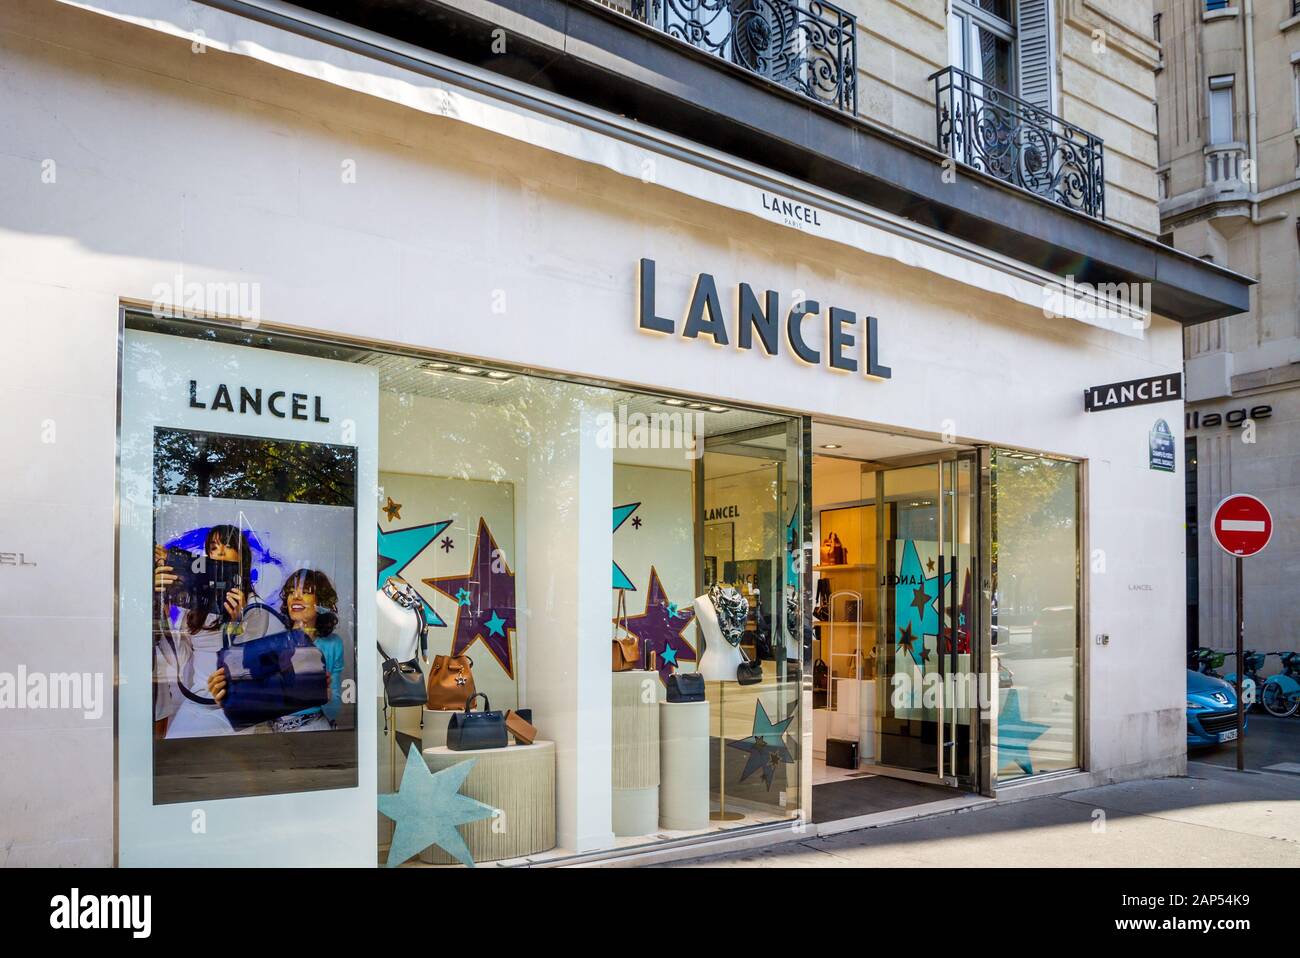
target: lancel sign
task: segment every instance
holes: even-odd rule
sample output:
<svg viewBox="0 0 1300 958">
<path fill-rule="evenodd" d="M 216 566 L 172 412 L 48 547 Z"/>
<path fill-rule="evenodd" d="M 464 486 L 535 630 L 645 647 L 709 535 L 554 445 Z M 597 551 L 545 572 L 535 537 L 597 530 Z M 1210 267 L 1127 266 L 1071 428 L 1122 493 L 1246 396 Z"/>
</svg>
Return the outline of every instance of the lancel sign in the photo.
<svg viewBox="0 0 1300 958">
<path fill-rule="evenodd" d="M 747 283 L 738 284 L 731 321 L 725 313 L 713 275 L 698 273 L 678 334 L 678 322 L 658 314 L 654 260 L 640 259 L 638 325 L 641 330 L 689 339 L 704 339 L 720 346 L 734 345 L 739 350 L 759 349 L 769 356 L 777 356 L 784 344 L 798 361 L 882 380 L 892 378 L 892 370 L 880 362 L 877 317 L 860 318 L 852 311 L 834 306 L 824 309 L 818 301 L 807 299 L 792 304 L 783 316 L 778 292 L 767 289 L 761 299 Z M 820 331 L 821 336 L 809 336 L 812 331 Z"/>
</svg>

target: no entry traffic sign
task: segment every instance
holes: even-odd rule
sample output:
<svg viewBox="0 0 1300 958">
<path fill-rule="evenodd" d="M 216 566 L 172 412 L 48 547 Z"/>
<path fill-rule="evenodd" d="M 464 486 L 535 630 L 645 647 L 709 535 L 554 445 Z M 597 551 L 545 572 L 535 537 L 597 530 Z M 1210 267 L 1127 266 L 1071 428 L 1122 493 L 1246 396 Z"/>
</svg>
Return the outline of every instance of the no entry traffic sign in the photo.
<svg viewBox="0 0 1300 958">
<path fill-rule="evenodd" d="M 1255 555 L 1263 550 L 1271 538 L 1273 527 L 1271 515 L 1265 504 L 1253 496 L 1241 494 L 1226 497 L 1215 509 L 1212 525 L 1213 535 L 1219 546 L 1231 555 L 1238 557 L 1247 557 Z"/>
<path fill-rule="evenodd" d="M 1235 731 L 1237 768 L 1240 772 L 1245 768 L 1244 749 L 1245 707 L 1243 683 L 1244 665 L 1244 617 L 1243 558 L 1256 555 L 1266 547 L 1271 537 L 1273 526 L 1271 515 L 1263 502 L 1251 495 L 1234 494 L 1221 501 L 1214 511 L 1212 523 L 1212 534 L 1220 547 L 1234 557 L 1236 632 L 1235 660 L 1236 664 L 1235 688 L 1237 703 L 1236 727 Z"/>
</svg>

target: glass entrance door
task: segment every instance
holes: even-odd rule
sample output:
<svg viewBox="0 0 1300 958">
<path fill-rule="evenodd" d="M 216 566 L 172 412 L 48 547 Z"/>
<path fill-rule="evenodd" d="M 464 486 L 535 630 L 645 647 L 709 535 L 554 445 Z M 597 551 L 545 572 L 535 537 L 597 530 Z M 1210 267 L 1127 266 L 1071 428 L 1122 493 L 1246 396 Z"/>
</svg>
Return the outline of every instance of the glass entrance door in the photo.
<svg viewBox="0 0 1300 958">
<path fill-rule="evenodd" d="M 865 483 L 874 483 L 877 521 L 877 589 L 875 643 L 875 709 L 867 714 L 872 728 L 862 730 L 874 744 L 870 765 L 880 773 L 968 788 L 979 787 L 980 720 L 978 679 L 982 671 L 978 624 L 982 590 L 978 581 L 979 503 L 979 466 L 973 452 L 913 466 L 878 470 L 864 475 Z"/>
</svg>

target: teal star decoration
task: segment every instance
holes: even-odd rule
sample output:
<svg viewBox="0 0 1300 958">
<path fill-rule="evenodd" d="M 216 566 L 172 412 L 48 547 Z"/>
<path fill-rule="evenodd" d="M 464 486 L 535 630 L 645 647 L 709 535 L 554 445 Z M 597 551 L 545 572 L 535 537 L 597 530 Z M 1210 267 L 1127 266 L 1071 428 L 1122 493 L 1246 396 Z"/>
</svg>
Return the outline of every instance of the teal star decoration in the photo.
<svg viewBox="0 0 1300 958">
<path fill-rule="evenodd" d="M 916 665 L 923 665 L 922 649 L 924 636 L 939 634 L 939 618 L 936 604 L 941 590 L 951 579 L 951 573 L 945 571 L 941 582 L 939 575 L 927 577 L 914 540 L 908 539 L 904 544 L 902 557 L 895 587 L 895 644 L 901 652 L 904 647 Z"/>
<path fill-rule="evenodd" d="M 432 845 L 437 845 L 466 866 L 474 867 L 473 859 L 457 826 L 491 817 L 496 812 L 491 806 L 458 793 L 476 760 L 470 759 L 432 774 L 417 747 L 408 750 L 406 763 L 398 793 L 377 795 L 379 811 L 394 821 L 395 828 L 386 863 L 387 867 L 395 867 Z"/>
<path fill-rule="evenodd" d="M 680 610 L 679 604 L 670 601 L 667 605 L 667 613 L 670 618 L 674 618 L 678 617 Z"/>
<path fill-rule="evenodd" d="M 1025 774 L 1033 775 L 1033 766 L 1028 750 L 1030 745 L 1048 730 L 1049 725 L 1029 721 L 1023 718 L 1020 711 L 1019 690 L 1010 689 L 999 711 L 998 722 L 998 769 L 1014 762 Z"/>
<path fill-rule="evenodd" d="M 471 594 L 468 589 L 462 588 L 456 594 L 456 599 L 459 606 L 469 606 L 471 603 Z"/>
<path fill-rule="evenodd" d="M 616 532 L 639 507 L 641 502 L 630 503 L 613 507 L 613 532 Z M 636 591 L 636 587 L 618 563 L 614 561 L 612 575 L 612 588 L 630 591 Z"/>
<path fill-rule="evenodd" d="M 377 571 L 377 589 L 381 589 L 390 577 L 401 576 L 403 570 L 447 528 L 451 525 L 451 520 L 437 522 L 388 531 L 378 526 Z M 445 627 L 446 623 L 421 596 L 421 602 L 426 623 L 432 627 Z"/>
<path fill-rule="evenodd" d="M 662 662 L 677 667 L 677 650 L 670 645 L 666 645 L 660 656 Z"/>
<path fill-rule="evenodd" d="M 790 586 L 798 586 L 800 552 L 799 547 L 799 537 L 797 523 L 799 516 L 799 509 L 797 505 L 792 512 L 790 520 L 786 527 L 787 554 L 786 563 L 786 583 Z"/>
<path fill-rule="evenodd" d="M 504 626 L 507 622 L 494 610 L 491 617 L 483 622 L 491 634 L 499 637 L 504 636 Z"/>
<path fill-rule="evenodd" d="M 776 771 L 780 764 L 792 764 L 794 760 L 785 740 L 785 733 L 794 718 L 794 712 L 781 722 L 773 723 L 761 701 L 756 701 L 754 722 L 751 736 L 735 742 L 731 742 L 727 745 L 747 753 L 746 765 L 740 776 L 742 782 L 756 772 L 761 771 L 767 788 L 772 789 Z"/>
</svg>

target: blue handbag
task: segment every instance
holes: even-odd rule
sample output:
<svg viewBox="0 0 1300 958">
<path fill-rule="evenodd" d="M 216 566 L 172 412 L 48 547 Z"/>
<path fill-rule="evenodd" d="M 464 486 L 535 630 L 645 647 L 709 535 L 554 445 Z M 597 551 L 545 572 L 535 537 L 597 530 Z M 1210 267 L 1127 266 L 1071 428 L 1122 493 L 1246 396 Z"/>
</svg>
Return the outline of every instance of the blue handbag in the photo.
<svg viewBox="0 0 1300 958">
<path fill-rule="evenodd" d="M 507 730 L 503 713 L 499 711 L 492 711 L 488 697 L 482 693 L 477 693 L 467 699 L 464 711 L 454 713 L 449 721 L 446 744 L 448 749 L 458 751 L 498 748 L 504 748 L 508 745 Z M 481 711 L 473 711 L 474 702 L 480 697 L 484 699 L 485 709 Z"/>
<path fill-rule="evenodd" d="M 228 637 L 223 639 L 223 647 L 218 653 L 218 665 L 225 672 L 226 692 L 221 704 L 224 715 L 236 730 L 307 709 L 323 706 L 329 701 L 329 680 L 324 656 L 306 633 L 298 629 L 269 635 L 240 644 L 231 644 Z"/>
</svg>

